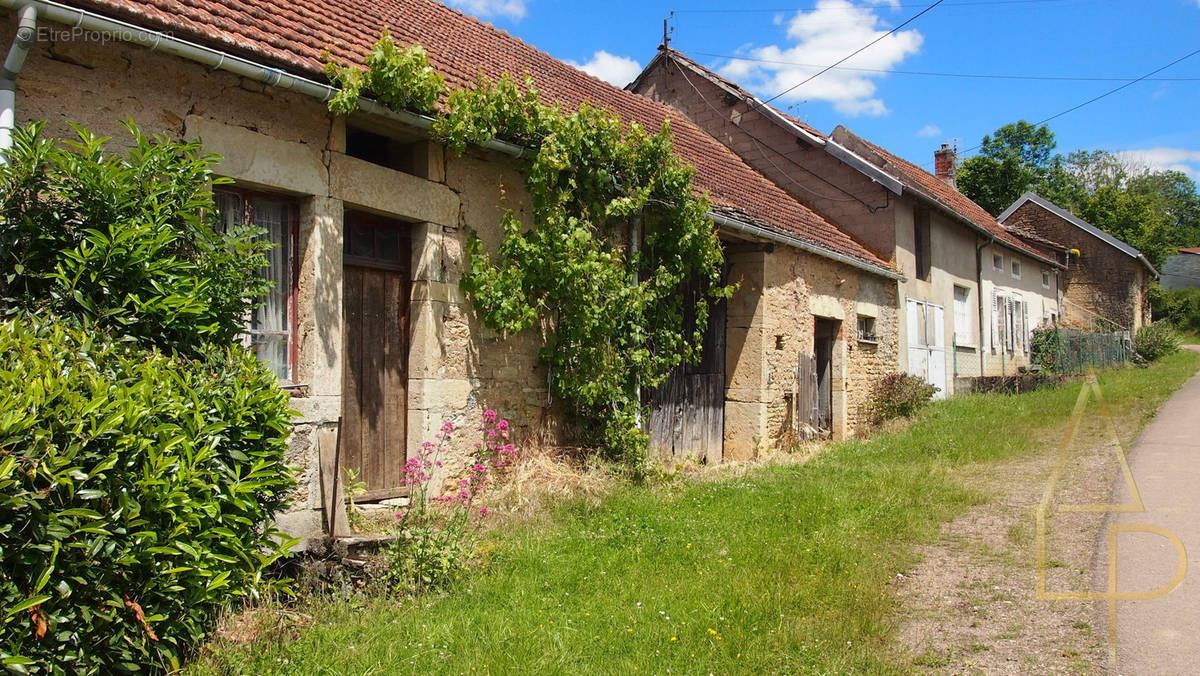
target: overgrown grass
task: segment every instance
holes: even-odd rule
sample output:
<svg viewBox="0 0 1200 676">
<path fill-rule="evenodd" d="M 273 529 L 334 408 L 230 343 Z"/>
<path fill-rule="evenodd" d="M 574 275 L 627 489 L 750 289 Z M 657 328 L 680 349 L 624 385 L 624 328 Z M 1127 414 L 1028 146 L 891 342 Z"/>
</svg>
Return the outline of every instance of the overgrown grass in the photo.
<svg viewBox="0 0 1200 676">
<path fill-rule="evenodd" d="M 498 673 L 527 672 L 672 673 L 902 671 L 908 662 L 890 643 L 898 603 L 889 583 L 915 562 L 919 544 L 933 538 L 940 524 L 985 497 L 967 489 L 958 476 L 967 465 L 992 462 L 1054 447 L 1046 441 L 1066 422 L 1079 391 L 1078 385 L 1014 396 L 981 394 L 932 405 L 905 431 L 865 441 L 839 444 L 806 465 L 763 468 L 737 478 L 660 488 L 623 487 L 598 505 L 580 502 L 559 508 L 547 525 L 505 530 L 491 543 L 488 566 L 452 594 L 409 601 L 332 602 L 305 609 L 315 620 L 295 633 L 271 631 L 250 644 L 215 643 L 193 669 L 194 673 L 325 673 L 388 674 L 414 671 Z M 1200 367 L 1200 356 L 1187 350 L 1146 369 L 1126 369 L 1101 375 L 1102 389 L 1120 428 L 1132 436 L 1171 392 Z"/>
</svg>

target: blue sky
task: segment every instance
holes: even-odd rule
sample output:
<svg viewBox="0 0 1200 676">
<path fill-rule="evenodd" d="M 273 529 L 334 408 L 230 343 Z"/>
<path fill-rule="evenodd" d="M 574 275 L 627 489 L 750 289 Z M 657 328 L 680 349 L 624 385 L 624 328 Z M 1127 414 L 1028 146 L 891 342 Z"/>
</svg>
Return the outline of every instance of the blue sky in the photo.
<svg viewBox="0 0 1200 676">
<path fill-rule="evenodd" d="M 766 98 L 834 62 L 921 11 L 934 0 L 810 0 L 720 1 L 700 0 L 581 2 L 558 0 L 453 0 L 451 4 L 485 19 L 561 59 L 573 62 L 604 78 L 622 83 L 651 59 L 662 37 L 662 20 L 674 12 L 672 45 Z M 948 0 L 844 65 L 873 70 L 1002 75 L 1137 78 L 1200 47 L 1200 0 Z M 841 124 L 919 164 L 931 168 L 933 149 L 948 141 L 965 151 L 998 126 L 1018 119 L 1041 120 L 1122 84 L 1118 81 L 1046 81 L 954 78 L 838 69 L 821 76 L 774 103 L 825 132 Z M 1126 152 L 1138 163 L 1182 169 L 1200 178 L 1200 53 L 1157 75 L 1161 78 L 1196 78 L 1190 81 L 1144 81 L 1049 123 L 1062 151 L 1099 148 Z"/>
</svg>

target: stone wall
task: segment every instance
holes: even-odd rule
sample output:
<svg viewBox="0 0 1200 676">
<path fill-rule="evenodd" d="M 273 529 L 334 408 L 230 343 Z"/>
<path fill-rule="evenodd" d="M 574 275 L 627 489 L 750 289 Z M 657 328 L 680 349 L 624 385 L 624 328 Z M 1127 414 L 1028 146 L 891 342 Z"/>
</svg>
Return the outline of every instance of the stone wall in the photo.
<svg viewBox="0 0 1200 676">
<path fill-rule="evenodd" d="M 472 428 L 485 408 L 494 408 L 512 421 L 519 439 L 556 431 L 547 397 L 545 373 L 537 367 L 538 338 L 533 332 L 502 338 L 482 328 L 458 288 L 467 233 L 476 232 L 492 247 L 500 240 L 500 214 L 508 207 L 527 218 L 530 209 L 516 159 L 481 152 L 457 159 L 433 143 L 416 143 L 413 173 L 396 171 L 346 155 L 345 121 L 331 117 L 321 101 L 276 89 L 140 47 L 120 43 L 70 39 L 35 43 L 17 85 L 17 121 L 46 120 L 48 135 L 71 137 L 70 121 L 112 138 L 114 149 L 131 144 L 122 122 L 129 118 L 145 132 L 202 141 L 205 149 L 223 156 L 215 171 L 242 186 L 292 198 L 299 208 L 299 239 L 295 244 L 298 359 L 294 365 L 294 382 L 305 385 L 292 403 L 298 413 L 288 458 L 300 480 L 291 512 L 279 518 L 283 529 L 301 536 L 319 534 L 324 526 L 320 467 L 322 439 L 334 439 L 342 404 L 342 232 L 344 211 L 354 209 L 391 217 L 410 224 L 412 260 L 408 411 L 409 454 L 448 418 Z M 463 437 L 445 471 L 449 476 L 466 457 L 472 442 Z M 15 30 L 10 15 L 0 21 L 0 34 Z"/>
<path fill-rule="evenodd" d="M 1006 225 L 1030 232 L 1079 251 L 1080 255 L 1071 255 L 1063 280 L 1064 305 L 1063 315 L 1066 320 L 1090 325 L 1093 313 L 1134 331 L 1149 320 L 1149 308 L 1146 299 L 1147 288 L 1152 276 L 1147 273 L 1143 263 L 1031 201 L 1027 201 L 1005 220 Z"/>
<path fill-rule="evenodd" d="M 122 121 L 130 118 L 146 132 L 202 141 L 206 149 L 223 156 L 215 171 L 242 186 L 291 198 L 299 210 L 299 236 L 293 248 L 298 280 L 295 293 L 298 357 L 293 366 L 298 415 L 288 458 L 300 480 L 292 511 L 280 518 L 281 528 L 303 537 L 322 533 L 326 499 L 321 469 L 335 445 L 343 395 L 343 218 L 348 209 L 394 218 L 408 224 L 412 245 L 407 446 L 410 455 L 449 418 L 466 427 L 441 478 L 451 478 L 469 454 L 474 423 L 486 407 L 512 420 L 518 441 L 540 438 L 553 443 L 564 438 L 560 406 L 548 397 L 546 371 L 537 364 L 538 331 L 504 337 L 484 328 L 459 288 L 466 240 L 475 232 L 493 249 L 501 239 L 500 216 L 510 208 L 528 223 L 531 209 L 516 159 L 480 150 L 458 158 L 406 127 L 391 130 L 412 145 L 411 171 L 397 171 L 346 155 L 346 120 L 332 118 L 320 101 L 271 88 L 140 47 L 110 41 L 36 42 L 17 84 L 17 122 L 47 119 L 49 135 L 70 136 L 69 121 L 113 137 L 114 146 L 129 145 Z M 757 438 L 769 442 L 781 432 L 782 394 L 790 390 L 791 354 L 812 349 L 812 314 L 842 319 L 835 397 L 842 411 L 838 436 L 848 435 L 858 424 L 857 410 L 873 379 L 895 364 L 895 284 L 809 254 L 779 248 L 768 255 L 759 244 L 730 250 L 731 268 L 748 272 L 740 314 L 731 305 L 729 333 L 746 352 L 730 359 L 727 413 L 727 456 L 742 457 Z M 866 347 L 851 339 L 858 311 L 876 313 L 881 343 Z M 0 33 L 12 34 L 11 16 L 0 22 Z M 350 124 L 386 125 L 380 121 L 352 118 Z"/>
</svg>

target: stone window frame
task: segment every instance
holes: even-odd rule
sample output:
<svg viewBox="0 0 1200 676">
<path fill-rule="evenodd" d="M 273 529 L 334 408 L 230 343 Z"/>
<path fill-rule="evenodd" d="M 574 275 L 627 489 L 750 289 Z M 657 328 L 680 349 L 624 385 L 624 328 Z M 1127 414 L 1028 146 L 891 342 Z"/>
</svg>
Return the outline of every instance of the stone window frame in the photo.
<svg viewBox="0 0 1200 676">
<path fill-rule="evenodd" d="M 1042 286 L 1047 289 L 1051 288 L 1051 272 L 1047 269 L 1042 269 Z"/>
<path fill-rule="evenodd" d="M 1022 275 L 1021 262 L 1015 257 L 1011 259 L 1011 276 L 1015 279 L 1021 279 Z"/>
<path fill-rule="evenodd" d="M 999 272 L 1003 272 L 1005 269 L 1004 262 L 1004 258 L 1003 254 L 997 253 L 993 253 L 993 267 L 994 271 Z"/>
<path fill-rule="evenodd" d="M 283 229 L 286 240 L 277 244 L 285 248 L 285 273 L 288 286 L 284 307 L 286 314 L 286 329 L 279 331 L 269 331 L 252 328 L 256 316 L 248 316 L 245 322 L 246 328 L 241 342 L 257 355 L 255 336 L 282 335 L 286 342 L 285 364 L 286 378 L 276 370 L 281 385 L 290 386 L 295 384 L 298 364 L 298 317 L 297 296 L 299 284 L 299 257 L 297 253 L 299 242 L 300 201 L 291 195 L 233 185 L 222 185 L 213 189 L 214 206 L 222 227 L 227 227 L 221 214 L 220 197 L 233 196 L 241 201 L 242 213 L 238 224 L 255 221 L 252 216 L 255 203 L 262 201 L 285 205 L 287 213 Z M 270 367 L 274 366 L 271 361 L 263 360 Z M 255 315 L 264 308 L 254 310 Z"/>
</svg>

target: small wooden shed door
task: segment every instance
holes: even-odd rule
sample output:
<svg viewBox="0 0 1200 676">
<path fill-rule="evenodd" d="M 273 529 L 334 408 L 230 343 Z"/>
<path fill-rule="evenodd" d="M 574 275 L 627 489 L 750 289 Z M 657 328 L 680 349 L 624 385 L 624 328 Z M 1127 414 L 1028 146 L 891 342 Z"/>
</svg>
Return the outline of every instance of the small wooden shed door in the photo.
<svg viewBox="0 0 1200 676">
<path fill-rule="evenodd" d="M 345 341 L 341 467 L 356 472 L 368 491 L 360 499 L 383 499 L 404 494 L 401 484 L 402 469 L 407 459 L 407 365 L 410 297 L 408 232 L 406 226 L 368 215 L 347 212 L 346 219 L 343 290 Z"/>
<path fill-rule="evenodd" d="M 668 380 L 649 395 L 650 408 L 648 426 L 651 451 L 666 457 L 697 460 L 710 464 L 718 464 L 723 457 L 727 302 L 723 300 L 710 306 L 708 326 L 704 338 L 701 358 L 698 364 L 684 364 L 678 367 Z M 685 312 L 693 306 L 699 289 L 691 285 L 685 291 Z M 694 315 L 685 320 L 685 331 L 693 331 Z"/>
</svg>

